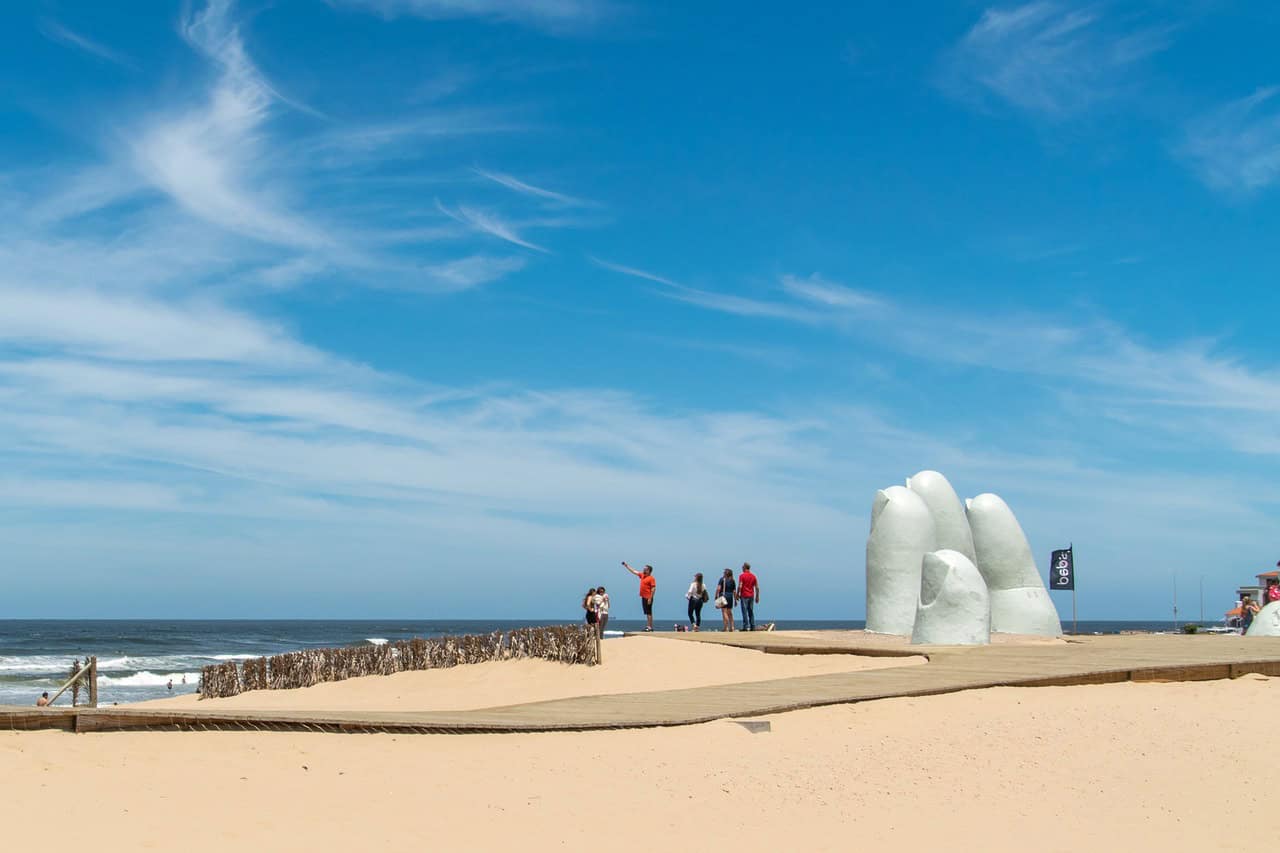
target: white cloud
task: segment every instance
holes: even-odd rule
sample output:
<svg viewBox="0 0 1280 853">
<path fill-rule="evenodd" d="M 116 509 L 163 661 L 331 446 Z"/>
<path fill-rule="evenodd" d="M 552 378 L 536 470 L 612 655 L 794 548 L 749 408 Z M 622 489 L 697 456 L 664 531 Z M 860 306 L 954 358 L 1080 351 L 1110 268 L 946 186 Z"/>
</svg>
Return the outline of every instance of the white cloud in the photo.
<svg viewBox="0 0 1280 853">
<path fill-rule="evenodd" d="M 182 505 L 183 497 L 179 490 L 163 485 L 138 482 L 76 478 L 5 477 L 0 477 L 0 504 L 11 507 L 72 508 L 87 508 L 154 512 L 175 509 Z"/>
<path fill-rule="evenodd" d="M 783 275 L 780 288 L 792 301 L 762 300 L 697 290 L 647 271 L 592 259 L 606 269 L 662 285 L 661 294 L 717 312 L 825 327 L 899 356 L 955 367 L 976 368 L 1037 379 L 1064 394 L 1083 398 L 1100 419 L 1195 443 L 1229 447 L 1240 453 L 1280 453 L 1272 424 L 1280 412 L 1280 370 L 1246 365 L 1204 342 L 1183 342 L 1157 347 L 1142 343 L 1125 330 L 1104 320 L 1061 320 L 1037 314 L 985 313 L 906 303 L 836 285 L 816 275 L 805 278 Z"/>
<path fill-rule="evenodd" d="M 549 250 L 527 240 L 517 232 L 515 227 L 491 212 L 463 205 L 453 211 L 437 201 L 437 208 L 447 216 L 470 227 L 476 231 L 489 235 L 524 248 L 545 253 Z"/>
<path fill-rule="evenodd" d="M 55 20 L 45 19 L 40 22 L 39 28 L 41 33 L 51 40 L 78 49 L 96 57 L 127 68 L 136 69 L 135 64 L 125 55 L 83 35 L 75 32 Z"/>
<path fill-rule="evenodd" d="M 1228 103 L 1190 123 L 1178 152 L 1192 167 L 1204 183 L 1212 189 L 1230 192 L 1246 193 L 1264 189 L 1280 181 L 1280 100 L 1276 99 L 1280 86 L 1260 89 L 1251 95 Z"/>
<path fill-rule="evenodd" d="M 257 362 L 293 364 L 317 362 L 318 354 L 303 345 L 284 339 L 280 329 L 208 301 L 164 302 L 151 299 L 108 295 L 89 288 L 53 291 L 0 285 L 0 343 L 128 360 Z"/>
<path fill-rule="evenodd" d="M 1057 119 L 1070 117 L 1126 91 L 1131 85 L 1130 76 L 1140 62 L 1169 45 L 1169 31 L 1154 27 L 1124 33 L 1102 17 L 1099 7 L 1071 7 L 1041 0 L 1010 8 L 989 8 L 946 57 L 942 86 L 962 97 L 986 91 L 1022 110 Z"/>
<path fill-rule="evenodd" d="M 663 289 L 655 291 L 664 297 L 720 312 L 739 316 L 780 319 L 812 324 L 821 323 L 826 318 L 823 313 L 809 308 L 774 301 L 751 298 L 729 293 L 693 288 L 644 270 L 592 258 L 593 263 L 605 269 L 625 275 L 663 285 Z"/>
<path fill-rule="evenodd" d="M 782 276 L 781 280 L 784 290 L 794 296 L 821 305 L 833 308 L 854 310 L 873 308 L 881 304 L 881 300 L 875 296 L 834 283 L 815 274 L 805 278 L 789 275 Z"/>
<path fill-rule="evenodd" d="M 475 17 L 516 22 L 551 30 L 584 28 L 598 22 L 611 12 L 612 4 L 599 0 L 329 0 L 334 4 L 365 8 L 387 17 L 412 16 L 433 20 Z"/>
<path fill-rule="evenodd" d="M 540 187 L 532 185 L 507 174 L 487 171 L 476 167 L 473 171 L 478 175 L 516 192 L 566 206 L 574 207 L 593 206 L 592 202 Z"/>
<path fill-rule="evenodd" d="M 659 293 L 669 298 L 712 310 L 740 316 L 779 319 L 811 325 L 845 323 L 853 315 L 878 308 L 883 304 L 879 297 L 829 281 L 815 274 L 803 278 L 792 275 L 782 275 L 779 281 L 783 295 L 791 297 L 792 301 L 753 298 L 731 293 L 693 288 L 647 271 L 592 258 L 597 265 L 609 270 L 666 286 Z"/>
<path fill-rule="evenodd" d="M 0 222 L 0 256 L 16 281 L 26 278 L 79 291 L 91 280 L 100 293 L 113 286 L 136 290 L 186 274 L 189 287 L 234 277 L 236 287 L 290 288 L 318 279 L 443 294 L 490 282 L 521 267 L 523 261 L 482 256 L 466 245 L 451 258 L 448 244 L 465 242 L 477 231 L 535 250 L 544 250 L 493 213 L 462 204 L 455 221 L 444 221 L 438 209 L 416 210 L 418 184 L 443 178 L 457 184 L 458 164 L 428 166 L 432 138 L 482 136 L 520 129 L 507 113 L 488 109 L 455 108 L 384 120 L 308 122 L 316 112 L 284 97 L 264 76 L 250 56 L 232 1 L 215 0 L 188 10 L 179 23 L 180 37 L 210 64 L 212 80 L 192 88 L 171 85 L 165 104 L 118 111 L 109 132 L 84 140 L 104 151 L 104 162 L 16 173 Z M 344 206 L 353 186 L 369 181 L 371 170 L 390 181 L 376 205 Z M 287 130 L 276 118 L 289 109 L 301 112 Z M 532 221 L 526 227 L 571 227 L 577 223 Z M 471 160 L 468 150 L 451 155 Z"/>
<path fill-rule="evenodd" d="M 181 31 L 186 39 L 219 66 L 220 76 L 204 104 L 150 119 L 139 132 L 126 135 L 136 170 L 146 182 L 201 219 L 250 238 L 296 248 L 316 249 L 334 246 L 335 239 L 262 189 L 272 184 L 264 167 L 258 132 L 279 98 L 249 58 L 235 23 L 231 20 L 232 4 L 224 0 L 215 0 L 185 20 Z"/>
<path fill-rule="evenodd" d="M 522 258 L 475 255 L 427 266 L 424 271 L 428 278 L 438 290 L 453 292 L 465 290 L 491 282 L 523 268 L 525 264 Z"/>
</svg>

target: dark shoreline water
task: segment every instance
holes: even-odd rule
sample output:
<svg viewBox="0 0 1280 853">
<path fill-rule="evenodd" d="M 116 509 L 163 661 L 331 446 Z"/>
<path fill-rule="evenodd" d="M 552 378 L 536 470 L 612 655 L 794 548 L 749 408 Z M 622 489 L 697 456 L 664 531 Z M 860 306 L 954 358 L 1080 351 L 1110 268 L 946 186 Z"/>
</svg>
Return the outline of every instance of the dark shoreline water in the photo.
<svg viewBox="0 0 1280 853">
<path fill-rule="evenodd" d="M 417 637 L 482 633 L 534 625 L 559 624 L 566 620 L 416 620 L 394 619 L 354 620 L 0 620 L 0 704 L 30 705 L 42 691 L 54 691 L 66 678 L 72 659 L 93 654 L 99 658 L 101 703 L 138 701 L 169 695 L 168 681 L 174 681 L 173 693 L 194 692 L 200 670 L 204 665 L 307 648 L 356 645 Z M 1118 633 L 1122 631 L 1172 631 L 1171 621 L 1081 621 L 1077 624 L 1080 634 Z M 779 630 L 854 630 L 864 628 L 862 620 L 776 620 Z M 610 633 L 642 629 L 640 620 L 614 619 L 609 622 Z M 672 625 L 660 621 L 658 630 L 670 630 Z"/>
</svg>

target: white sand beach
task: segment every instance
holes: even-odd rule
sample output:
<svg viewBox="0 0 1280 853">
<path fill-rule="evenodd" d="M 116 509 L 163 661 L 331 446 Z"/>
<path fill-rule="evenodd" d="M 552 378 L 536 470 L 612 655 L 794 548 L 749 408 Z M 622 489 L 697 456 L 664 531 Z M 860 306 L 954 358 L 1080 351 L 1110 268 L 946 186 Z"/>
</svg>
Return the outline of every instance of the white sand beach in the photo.
<svg viewBox="0 0 1280 853">
<path fill-rule="evenodd" d="M 1244 849 L 1261 837 L 1270 808 L 1269 753 L 1244 745 L 1269 729 L 1280 692 L 1280 680 L 1249 676 L 1233 681 L 1046 688 L 1000 688 L 915 699 L 892 699 L 767 717 L 769 731 L 753 733 L 731 720 L 681 728 L 557 734 L 415 736 L 208 732 L 83 734 L 0 732 L 0 809 L 13 850 L 60 844 L 108 850 L 366 850 L 378 845 L 446 850 L 649 850 L 693 847 L 750 851 L 863 849 L 1024 851 Z"/>
<path fill-rule="evenodd" d="M 1243 849 L 1247 837 L 1228 828 L 1249 825 L 1266 812 L 1268 754 L 1244 745 L 1262 739 L 1280 695 L 1280 679 L 1247 676 L 1231 681 L 987 689 L 927 697 L 890 699 L 682 727 L 570 733 L 444 735 L 235 732 L 0 733 L 0 811 L 18 848 L 56 841 L 108 850 L 364 850 L 376 845 L 447 850 L 584 849 L 602 844 L 619 851 L 691 846 L 753 851 L 870 849 L 1020 851 Z M 644 635 L 607 642 L 605 666 L 586 667 L 520 660 L 363 678 L 297 690 L 256 692 L 221 700 L 165 699 L 138 706 L 294 711 L 467 709 L 578 696 L 673 689 L 925 664 L 925 657 L 876 657 L 841 654 L 779 655 L 707 642 Z M 798 633 L 773 640 L 849 644 L 849 634 Z M 858 634 L 857 645 L 906 648 L 903 639 Z M 1000 643 L 1040 645 L 1064 641 L 1001 636 Z"/>
</svg>

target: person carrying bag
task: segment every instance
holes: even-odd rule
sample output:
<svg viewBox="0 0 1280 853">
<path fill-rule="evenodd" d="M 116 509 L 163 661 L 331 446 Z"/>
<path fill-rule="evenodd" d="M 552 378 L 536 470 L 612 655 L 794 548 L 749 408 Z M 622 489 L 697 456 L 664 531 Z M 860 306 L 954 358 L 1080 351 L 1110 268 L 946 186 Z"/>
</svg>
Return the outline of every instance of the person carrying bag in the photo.
<svg viewBox="0 0 1280 853">
<path fill-rule="evenodd" d="M 722 630 L 730 632 L 734 630 L 734 597 L 736 586 L 731 569 L 726 568 L 718 584 L 715 602 L 717 608 L 721 610 L 722 616 Z"/>
</svg>

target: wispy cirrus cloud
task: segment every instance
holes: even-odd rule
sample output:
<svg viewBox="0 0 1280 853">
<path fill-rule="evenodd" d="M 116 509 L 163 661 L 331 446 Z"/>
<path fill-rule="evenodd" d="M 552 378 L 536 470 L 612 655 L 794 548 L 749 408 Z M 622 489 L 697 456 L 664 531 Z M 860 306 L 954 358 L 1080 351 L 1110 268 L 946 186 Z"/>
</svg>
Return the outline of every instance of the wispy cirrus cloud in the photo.
<svg viewBox="0 0 1280 853">
<path fill-rule="evenodd" d="M 1101 6 L 1081 7 L 1038 0 L 1018 7 L 989 8 L 944 59 L 940 83 L 944 89 L 961 98 L 972 99 L 992 95 L 1024 111 L 1051 119 L 1066 119 L 1133 89 L 1132 75 L 1144 60 L 1167 47 L 1171 41 L 1168 27 L 1128 28 L 1103 16 Z"/>
<path fill-rule="evenodd" d="M 865 309 L 877 307 L 882 304 L 881 299 L 873 295 L 832 282 L 816 274 L 803 278 L 792 275 L 783 275 L 780 280 L 784 291 L 801 299 L 817 304 L 842 309 Z"/>
<path fill-rule="evenodd" d="M 458 165 L 431 161 L 430 139 L 475 139 L 522 130 L 526 125 L 504 111 L 478 106 L 423 110 L 412 115 L 351 121 L 330 118 L 282 94 L 251 57 L 233 1 L 215 0 L 186 10 L 178 25 L 178 35 L 208 63 L 212 78 L 189 86 L 170 86 L 164 102 L 118 112 L 94 142 L 107 157 L 103 162 L 57 172 L 45 169 L 15 181 L 17 206 L 2 232 L 19 268 L 33 269 L 53 256 L 54 234 L 74 225 L 79 236 L 69 260 L 96 254 L 102 276 L 127 267 L 126 258 L 162 248 L 136 249 L 140 242 L 164 243 L 158 234 L 204 225 L 206 230 L 169 246 L 194 258 L 190 266 L 256 267 L 238 280 L 276 289 L 304 284 L 315 275 L 338 275 L 380 288 L 396 288 L 441 294 L 467 289 L 496 280 L 522 267 L 525 261 L 482 255 L 474 245 L 477 233 L 545 252 L 516 229 L 577 227 L 577 222 L 526 219 L 517 225 L 472 204 L 460 204 L 457 210 L 419 209 L 415 188 L 424 183 L 457 182 Z M 350 197 L 353 179 L 364 183 L 376 178 L 386 189 L 358 210 L 326 201 Z M 108 236 L 113 228 L 128 228 L 136 240 L 121 242 Z M 58 277 L 67 263 L 52 263 L 47 272 Z M 139 282 L 157 277 L 148 270 L 135 270 Z M 473 159 L 467 148 L 453 156 Z"/>
<path fill-rule="evenodd" d="M 290 247 L 315 249 L 337 243 L 324 229 L 261 189 L 269 185 L 259 131 L 280 98 L 249 57 L 232 15 L 233 6 L 229 0 L 215 0 L 182 21 L 181 33 L 188 42 L 212 60 L 220 70 L 220 76 L 205 102 L 170 115 L 162 114 L 147 120 L 141 133 L 127 135 L 135 169 L 146 182 L 195 216 L 250 238 Z"/>
<path fill-rule="evenodd" d="M 464 205 L 452 210 L 437 200 L 438 211 L 453 219 L 468 226 L 476 231 L 524 248 L 545 253 L 549 250 L 524 238 L 517 232 L 516 227 L 492 212 Z"/>
<path fill-rule="evenodd" d="M 592 262 L 607 270 L 662 285 L 658 293 L 665 297 L 715 311 L 739 316 L 780 319 L 809 324 L 818 324 L 840 321 L 850 309 L 866 309 L 878 303 L 873 297 L 814 276 L 804 279 L 785 275 L 781 282 L 782 292 L 795 298 L 791 302 L 742 296 L 737 294 L 694 288 L 642 269 L 591 258 Z"/>
<path fill-rule="evenodd" d="M 0 342 L 40 351 L 50 350 L 119 360 L 172 361 L 316 363 L 318 354 L 288 339 L 279 327 L 209 300 L 168 301 L 106 293 L 92 288 L 45 290 L 0 281 Z"/>
<path fill-rule="evenodd" d="M 98 58 L 135 71 L 137 66 L 128 56 L 69 28 L 53 19 L 42 19 L 39 24 L 39 30 L 47 38 L 53 41 L 82 51 Z"/>
<path fill-rule="evenodd" d="M 488 171 L 477 167 L 473 169 L 476 174 L 484 178 L 521 194 L 568 207 L 588 207 L 595 206 L 593 202 L 530 184 L 507 174 Z"/>
<path fill-rule="evenodd" d="M 1064 320 L 1034 313 L 978 313 L 903 302 L 878 293 L 855 290 L 814 275 L 804 278 L 782 275 L 779 300 L 763 300 L 694 289 L 648 271 L 593 259 L 601 267 L 663 286 L 661 294 L 711 311 L 825 327 L 878 349 L 955 368 L 988 370 L 1043 382 L 1076 400 L 1089 399 L 1088 407 L 1105 419 L 1137 426 L 1179 441 L 1228 446 L 1240 453 L 1280 455 L 1280 438 L 1273 425 L 1280 412 L 1280 368 L 1244 364 L 1212 341 L 1180 341 L 1157 347 L 1139 340 L 1127 330 L 1101 318 Z"/>
<path fill-rule="evenodd" d="M 525 260 L 517 257 L 496 257 L 484 255 L 474 255 L 424 267 L 424 272 L 433 289 L 439 292 L 459 292 L 492 282 L 524 268 Z"/>
<path fill-rule="evenodd" d="M 1264 189 L 1280 181 L 1280 97 L 1280 87 L 1273 86 L 1260 89 L 1248 96 L 1228 103 L 1191 121 L 1187 126 L 1181 143 L 1174 152 L 1187 162 L 1203 182 L 1212 189 L 1232 193 L 1250 193 Z"/>
<path fill-rule="evenodd" d="M 432 20 L 467 18 L 485 18 L 524 24 L 547 30 L 580 30 L 594 26 L 615 12 L 615 4 L 606 0 L 329 0 L 332 4 L 366 9 L 388 18 L 409 16 Z"/>
</svg>

